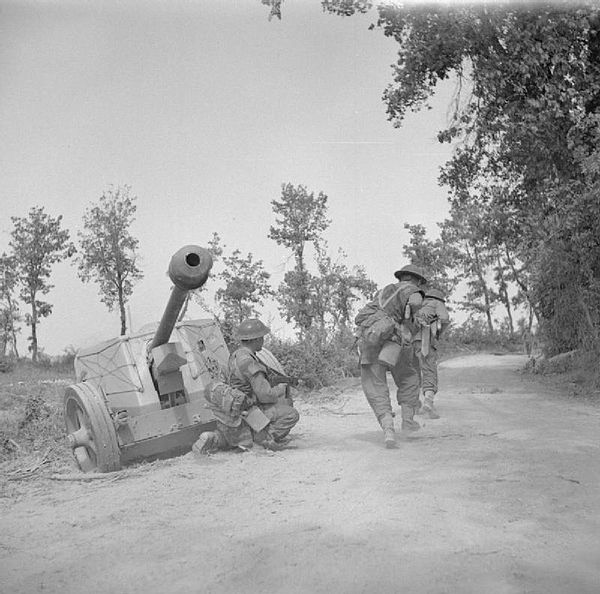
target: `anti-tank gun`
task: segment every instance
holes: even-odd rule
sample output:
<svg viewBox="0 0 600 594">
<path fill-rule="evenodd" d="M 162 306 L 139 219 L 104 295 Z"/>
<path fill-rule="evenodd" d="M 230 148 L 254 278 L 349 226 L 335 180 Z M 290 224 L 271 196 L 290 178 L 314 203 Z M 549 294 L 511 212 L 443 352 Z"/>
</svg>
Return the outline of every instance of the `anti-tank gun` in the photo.
<svg viewBox="0 0 600 594">
<path fill-rule="evenodd" d="M 177 321 L 189 291 L 204 286 L 212 266 L 212 257 L 206 249 L 189 244 L 176 252 L 171 259 L 168 272 L 173 285 L 166 308 L 156 329 L 119 337 L 79 351 L 74 362 L 77 383 L 67 387 L 64 397 L 64 410 L 68 441 L 79 467 L 85 472 L 106 472 L 119 469 L 122 465 L 137 459 L 170 455 L 189 450 L 202 432 L 214 428 L 215 418 L 206 404 L 205 394 L 227 365 L 229 353 L 221 333 L 214 320 L 208 319 Z"/>
</svg>

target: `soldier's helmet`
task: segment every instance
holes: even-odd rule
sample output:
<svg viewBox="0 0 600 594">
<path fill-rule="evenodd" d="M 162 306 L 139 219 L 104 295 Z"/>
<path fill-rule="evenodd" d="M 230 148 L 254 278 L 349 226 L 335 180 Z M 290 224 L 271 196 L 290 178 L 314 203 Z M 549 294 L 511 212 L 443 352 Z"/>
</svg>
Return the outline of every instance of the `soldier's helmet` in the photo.
<svg viewBox="0 0 600 594">
<path fill-rule="evenodd" d="M 424 270 L 418 266 L 413 264 L 409 264 L 404 266 L 393 274 L 399 280 L 403 274 L 409 274 L 415 277 L 422 282 L 427 282 Z"/>
<path fill-rule="evenodd" d="M 425 297 L 428 298 L 432 298 L 445 302 L 445 298 L 444 295 L 441 290 L 440 290 L 436 288 L 427 288 L 425 291 Z"/>
<path fill-rule="evenodd" d="M 240 340 L 251 340 L 262 337 L 269 333 L 270 329 L 258 319 L 245 319 L 240 325 L 237 330 L 237 338 Z"/>
</svg>

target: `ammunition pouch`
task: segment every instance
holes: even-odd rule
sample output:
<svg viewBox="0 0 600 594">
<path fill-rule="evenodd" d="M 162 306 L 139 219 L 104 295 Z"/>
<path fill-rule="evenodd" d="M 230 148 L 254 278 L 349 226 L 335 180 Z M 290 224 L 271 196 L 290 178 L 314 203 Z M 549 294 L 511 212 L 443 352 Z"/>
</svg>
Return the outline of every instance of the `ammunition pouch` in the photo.
<svg viewBox="0 0 600 594">
<path fill-rule="evenodd" d="M 231 427 L 238 426 L 241 422 L 242 411 L 249 406 L 248 405 L 246 394 L 239 390 L 222 382 L 214 382 L 207 391 L 205 397 L 207 401 L 208 408 L 212 410 L 218 420 Z"/>
</svg>

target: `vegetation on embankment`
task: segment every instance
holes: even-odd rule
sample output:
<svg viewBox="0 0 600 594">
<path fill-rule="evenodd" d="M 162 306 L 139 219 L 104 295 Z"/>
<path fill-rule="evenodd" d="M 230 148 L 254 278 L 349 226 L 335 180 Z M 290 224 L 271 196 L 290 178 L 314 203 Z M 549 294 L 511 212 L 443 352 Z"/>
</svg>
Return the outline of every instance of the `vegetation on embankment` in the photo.
<svg viewBox="0 0 600 594">
<path fill-rule="evenodd" d="M 33 475 L 42 467 L 54 470 L 73 466 L 70 450 L 66 444 L 62 402 L 65 387 L 75 381 L 72 363 L 74 355 L 70 353 L 51 361 L 44 359 L 42 364 L 32 364 L 30 360 L 20 359 L 0 375 L 0 468 L 5 480 L 25 479 Z M 301 378 L 301 388 L 306 399 L 319 394 L 319 389 L 358 375 L 357 353 L 352 347 L 351 335 L 347 335 L 326 342 L 310 341 L 289 343 L 273 337 L 268 345 L 285 366 L 289 374 Z M 581 397 L 600 403 L 600 375 L 596 369 L 597 353 L 577 351 L 566 356 L 544 359 L 539 351 L 530 358 L 526 370 L 557 387 L 568 397 Z M 451 330 L 439 345 L 440 360 L 482 351 L 501 353 L 522 352 L 520 344 L 499 338 L 493 341 L 471 334 L 457 339 L 459 332 Z"/>
</svg>

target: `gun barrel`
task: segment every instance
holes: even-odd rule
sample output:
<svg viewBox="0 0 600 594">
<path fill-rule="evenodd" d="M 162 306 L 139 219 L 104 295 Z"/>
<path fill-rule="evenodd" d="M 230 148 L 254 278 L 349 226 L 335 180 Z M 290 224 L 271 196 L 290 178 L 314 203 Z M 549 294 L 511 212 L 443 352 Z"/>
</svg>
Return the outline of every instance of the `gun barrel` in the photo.
<svg viewBox="0 0 600 594">
<path fill-rule="evenodd" d="M 161 320 L 150 345 L 150 350 L 168 342 L 184 302 L 189 291 L 199 288 L 205 284 L 212 266 L 212 256 L 207 249 L 194 245 L 187 245 L 176 252 L 172 257 L 169 265 L 168 274 L 174 286 Z"/>
</svg>

